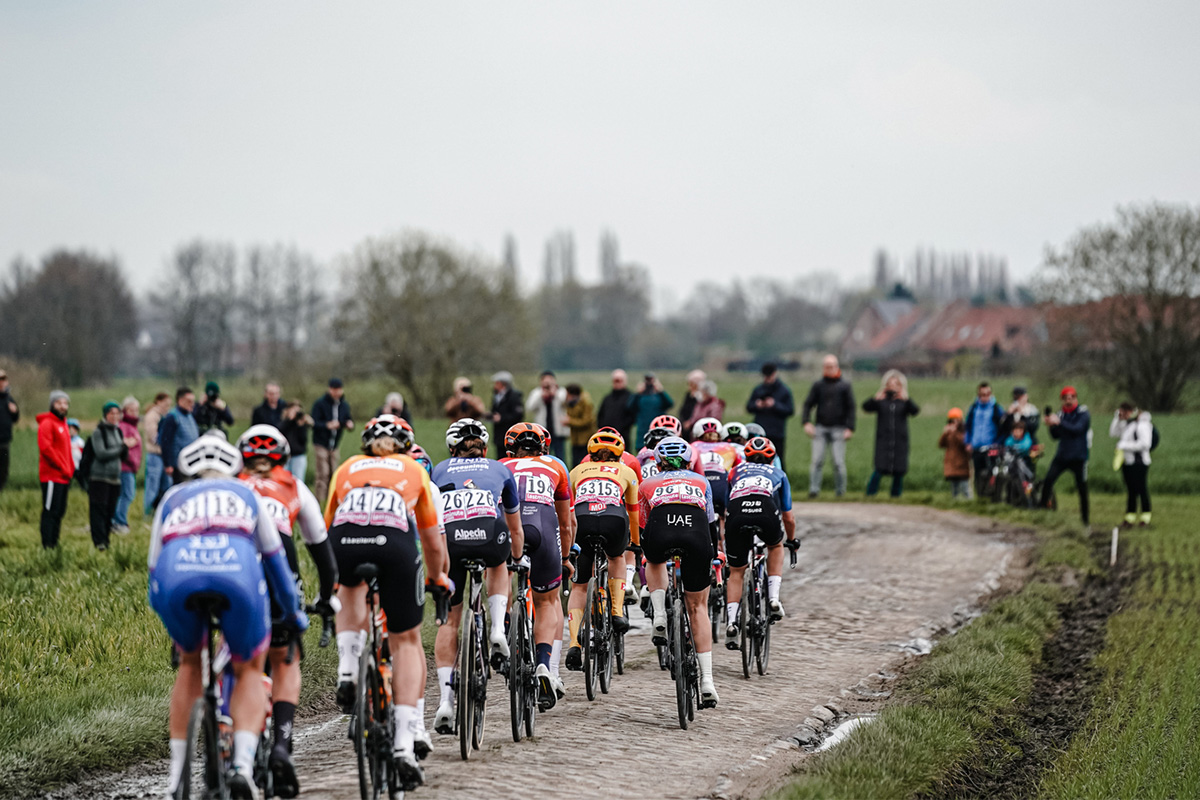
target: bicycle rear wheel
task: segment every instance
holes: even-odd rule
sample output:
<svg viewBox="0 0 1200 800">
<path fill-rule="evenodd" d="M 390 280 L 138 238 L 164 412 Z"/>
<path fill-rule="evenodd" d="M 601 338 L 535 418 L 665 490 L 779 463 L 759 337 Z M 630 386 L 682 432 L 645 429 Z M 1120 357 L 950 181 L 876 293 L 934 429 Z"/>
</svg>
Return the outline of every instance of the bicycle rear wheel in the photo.
<svg viewBox="0 0 1200 800">
<path fill-rule="evenodd" d="M 475 618 L 475 670 L 471 687 L 472 705 L 474 716 L 471 733 L 472 748 L 478 751 L 481 747 L 486 711 L 486 688 L 491 672 L 487 643 L 484 632 L 488 630 L 487 618 L 481 614 Z"/>
<path fill-rule="evenodd" d="M 746 679 L 750 678 L 751 665 L 754 653 L 754 637 L 752 628 L 755 616 L 750 602 L 755 598 L 754 577 L 754 569 L 748 569 L 744 575 L 743 589 L 741 601 L 738 613 L 740 645 L 743 674 Z"/>
<path fill-rule="evenodd" d="M 378 719 L 380 708 L 385 704 L 381 696 L 381 689 L 372 642 L 368 638 L 360 658 L 355 714 L 357 733 L 355 748 L 358 766 L 360 793 L 362 800 L 376 800 L 380 797 L 384 780 L 385 760 L 381 756 L 381 750 L 386 747 L 390 752 L 390 743 L 381 742 L 384 733 Z"/>
<path fill-rule="evenodd" d="M 594 612 L 594 630 L 595 646 L 597 657 L 597 669 L 600 689 L 603 694 L 607 694 L 610 688 L 613 670 L 613 657 L 612 644 L 613 640 L 611 596 L 608 592 L 599 592 L 596 608 Z M 608 585 L 606 580 L 600 585 Z"/>
<path fill-rule="evenodd" d="M 760 676 L 765 674 L 769 661 L 770 635 L 771 626 L 770 619 L 769 599 L 766 591 L 767 587 L 765 576 L 765 560 L 760 563 L 758 580 L 756 582 L 758 586 L 758 606 L 757 610 L 758 624 L 758 633 L 755 645 L 755 659 L 757 672 Z"/>
<path fill-rule="evenodd" d="M 468 760 L 471 748 L 472 729 L 475 717 L 473 706 L 474 696 L 472 689 L 475 654 L 474 610 L 470 607 L 469 598 L 473 589 L 469 572 L 463 596 L 468 602 L 462 612 L 458 660 L 456 696 L 457 706 L 457 724 L 460 743 L 460 754 L 463 761 Z"/>
<path fill-rule="evenodd" d="M 525 697 L 526 689 L 525 680 L 526 676 L 525 629 L 525 612 L 524 605 L 518 601 L 513 607 L 513 617 L 510 622 L 509 634 L 508 638 L 510 655 L 507 678 L 510 698 L 511 730 L 514 743 L 521 741 L 525 725 L 526 701 Z"/>
<path fill-rule="evenodd" d="M 623 633 L 614 632 L 613 637 L 613 649 L 616 672 L 619 676 L 624 674 L 625 645 Z"/>
<path fill-rule="evenodd" d="M 589 701 L 595 701 L 597 678 L 596 648 L 594 643 L 595 633 L 593 626 L 593 608 L 595 604 L 596 590 L 596 579 L 594 575 L 587 585 L 582 626 L 580 633 L 580 641 L 583 650 L 582 657 L 586 696 Z"/>
<path fill-rule="evenodd" d="M 670 638 L 676 694 L 678 719 L 681 729 L 687 730 L 690 717 L 688 706 L 689 681 L 687 665 L 685 660 L 684 641 L 683 616 L 686 612 L 682 598 L 675 596 L 670 613 Z"/>
<path fill-rule="evenodd" d="M 224 798 L 228 796 L 225 784 L 225 772 L 220 753 L 219 734 L 215 712 L 210 713 L 206 699 L 202 695 L 193 705 L 187 728 L 187 747 L 180 786 L 180 796 L 186 800 L 190 798 L 213 797 Z"/>
</svg>

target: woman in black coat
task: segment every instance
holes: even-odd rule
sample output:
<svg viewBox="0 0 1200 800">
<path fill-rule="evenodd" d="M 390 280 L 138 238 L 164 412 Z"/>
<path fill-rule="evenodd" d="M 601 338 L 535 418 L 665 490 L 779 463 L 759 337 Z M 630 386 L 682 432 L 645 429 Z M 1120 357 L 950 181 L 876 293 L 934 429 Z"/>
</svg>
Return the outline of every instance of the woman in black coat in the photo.
<svg viewBox="0 0 1200 800">
<path fill-rule="evenodd" d="M 875 442 L 874 471 L 868 483 L 866 493 L 869 497 L 878 493 L 882 475 L 892 475 L 891 497 L 898 497 L 902 494 L 904 476 L 907 472 L 909 459 L 909 440 L 908 417 L 919 413 L 919 408 L 908 396 L 906 377 L 897 370 L 889 370 L 883 377 L 880 391 L 873 397 L 866 400 L 862 407 L 864 412 L 878 414 Z"/>
</svg>

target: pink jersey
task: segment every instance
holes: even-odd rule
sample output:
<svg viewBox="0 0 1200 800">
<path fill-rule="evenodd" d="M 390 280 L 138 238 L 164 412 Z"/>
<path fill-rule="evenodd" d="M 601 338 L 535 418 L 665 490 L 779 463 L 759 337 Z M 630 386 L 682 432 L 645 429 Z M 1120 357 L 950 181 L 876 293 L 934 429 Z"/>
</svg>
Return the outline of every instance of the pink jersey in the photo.
<svg viewBox="0 0 1200 800">
<path fill-rule="evenodd" d="M 664 505 L 689 505 L 705 510 L 710 523 L 717 519 L 713 503 L 711 489 L 707 480 L 691 471 L 668 471 L 654 476 L 641 483 L 639 489 L 640 515 L 643 526 L 654 509 Z"/>
<path fill-rule="evenodd" d="M 744 457 L 738 446 L 732 443 L 724 442 L 708 442 L 696 441 L 691 444 L 693 449 L 699 456 L 703 473 L 727 473 L 735 466 L 744 462 Z"/>
</svg>

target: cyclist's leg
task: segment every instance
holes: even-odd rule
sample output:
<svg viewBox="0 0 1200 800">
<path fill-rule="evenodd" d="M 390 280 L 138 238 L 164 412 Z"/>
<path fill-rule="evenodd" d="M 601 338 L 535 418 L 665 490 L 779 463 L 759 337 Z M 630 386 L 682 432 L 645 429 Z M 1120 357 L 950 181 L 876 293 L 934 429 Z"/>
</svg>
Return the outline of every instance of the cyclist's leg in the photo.
<svg viewBox="0 0 1200 800">
<path fill-rule="evenodd" d="M 494 646 L 502 641 L 505 654 L 507 656 L 507 640 L 505 634 L 505 619 L 508 612 L 508 608 L 511 585 L 511 577 L 505 564 L 501 563 L 497 566 L 490 566 L 485 571 L 485 580 L 488 591 L 488 606 L 490 618 L 490 640 Z"/>
<path fill-rule="evenodd" d="M 183 652 L 180 656 L 180 664 L 170 698 L 169 733 L 170 745 L 170 768 L 168 784 L 168 792 L 173 796 L 181 780 L 187 747 L 187 727 L 192 707 L 203 692 L 201 655 L 198 649 L 192 652 Z"/>
<path fill-rule="evenodd" d="M 626 591 L 625 572 L 625 555 L 630 541 L 627 516 L 622 515 L 608 515 L 605 523 L 604 550 L 607 557 L 609 578 L 607 587 L 611 600 L 613 617 L 625 620 L 624 599 Z M 623 630 L 628 628 L 627 621 L 615 623 Z"/>
<path fill-rule="evenodd" d="M 662 645 L 666 643 L 667 618 L 665 609 L 666 593 L 668 586 L 668 570 L 666 550 L 672 545 L 667 528 L 662 526 L 660 520 L 665 511 L 661 513 L 656 508 L 642 533 L 641 542 L 646 560 L 645 574 L 646 586 L 649 590 L 653 629 L 652 638 L 655 645 Z"/>
<path fill-rule="evenodd" d="M 437 629 L 435 637 L 434 654 L 439 693 L 439 705 L 435 718 L 435 732 L 448 734 L 453 732 L 454 718 L 454 699 L 452 681 L 458 646 L 458 638 L 463 608 L 463 592 L 466 572 L 457 553 L 449 552 L 450 567 L 448 574 L 455 588 L 446 622 Z"/>
<path fill-rule="evenodd" d="M 265 691 L 262 678 L 266 657 L 265 647 L 248 659 L 240 660 L 235 652 L 233 662 L 234 686 L 230 702 L 230 715 L 233 721 L 234 733 L 234 744 L 233 763 L 236 770 L 248 777 L 253 775 L 254 762 L 261 731 L 265 720 Z"/>
<path fill-rule="evenodd" d="M 337 700 L 343 711 L 348 712 L 352 709 L 359 669 L 359 659 L 366 641 L 368 627 L 367 584 L 354 576 L 359 564 L 374 558 L 374 552 L 366 552 L 364 545 L 342 545 L 343 539 L 358 539 L 369 538 L 359 535 L 360 529 L 356 530 L 348 526 L 336 526 L 329 533 L 339 573 L 339 586 L 337 593 L 341 606 L 335 617 L 337 651 L 338 655 Z M 373 544 L 369 546 L 373 551 L 377 546 Z"/>
<path fill-rule="evenodd" d="M 561 547 L 556 518 L 549 512 L 538 520 L 538 525 L 524 524 L 525 548 L 530 560 L 529 582 L 535 608 L 533 632 L 538 665 L 544 665 L 552 675 L 553 642 L 562 634 L 562 608 L 558 598 L 558 590 L 562 582 Z M 542 535 L 543 528 L 554 535 Z"/>
<path fill-rule="evenodd" d="M 730 575 L 726 585 L 727 610 L 727 636 L 731 642 L 737 631 L 736 625 L 740 606 L 746 567 L 749 562 L 749 554 L 752 547 L 754 536 L 750 525 L 754 520 L 742 511 L 747 501 L 741 499 L 735 500 L 730 510 L 727 526 L 725 543 L 727 562 L 730 568 Z M 754 501 L 761 503 L 761 498 Z"/>
<path fill-rule="evenodd" d="M 419 776 L 414 749 L 417 708 L 424 686 L 424 655 L 420 639 L 420 627 L 424 614 L 423 570 L 419 567 L 419 553 L 416 540 L 411 537 L 398 537 L 390 542 L 387 550 L 380 559 L 380 605 L 387 617 L 388 643 L 392 666 L 393 709 L 394 729 L 393 756 L 408 769 L 409 776 Z"/>
<path fill-rule="evenodd" d="M 708 611 L 709 565 L 713 555 L 707 529 L 702 530 L 697 528 L 689 538 L 689 547 L 683 558 L 681 575 L 697 658 L 700 671 L 702 703 L 707 706 L 715 705 L 718 699 L 712 676 L 712 648 L 711 623 Z"/>
</svg>

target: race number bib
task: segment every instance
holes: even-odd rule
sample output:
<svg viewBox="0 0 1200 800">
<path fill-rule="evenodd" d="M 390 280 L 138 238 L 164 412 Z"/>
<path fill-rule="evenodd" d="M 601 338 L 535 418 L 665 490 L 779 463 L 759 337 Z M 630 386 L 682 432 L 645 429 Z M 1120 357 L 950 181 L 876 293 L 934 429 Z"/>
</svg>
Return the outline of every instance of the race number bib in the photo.
<svg viewBox="0 0 1200 800">
<path fill-rule="evenodd" d="M 738 479 L 731 489 L 730 494 L 730 500 L 753 495 L 764 495 L 769 496 L 774 493 L 774 483 L 764 475 L 751 475 Z"/>
<path fill-rule="evenodd" d="M 554 496 L 554 484 L 546 475 L 535 473 L 518 473 L 517 477 L 521 488 L 524 502 L 540 504 L 553 506 L 555 501 Z"/>
<path fill-rule="evenodd" d="M 666 483 L 655 488 L 649 500 L 650 508 L 668 504 L 683 504 L 706 508 L 706 493 L 704 488 L 688 482 L 682 481 L 678 482 Z"/>
<path fill-rule="evenodd" d="M 622 488 L 619 483 L 606 479 L 593 478 L 584 482 L 577 488 L 575 500 L 576 504 L 584 503 L 595 504 L 601 504 L 605 506 L 620 504 L 622 499 Z"/>
<path fill-rule="evenodd" d="M 278 531 L 281 535 L 292 536 L 292 529 L 291 518 L 287 506 L 279 500 L 273 497 L 263 496 L 264 504 L 270 513 L 270 517 Z"/>
<path fill-rule="evenodd" d="M 649 461 L 641 466 L 641 479 L 645 480 L 658 474 L 660 470 L 654 461 Z"/>
<path fill-rule="evenodd" d="M 195 493 L 171 509 L 162 522 L 161 532 L 164 539 L 180 535 L 185 535 L 213 530 L 220 530 L 239 533 L 248 536 L 252 536 L 256 526 L 256 507 L 251 507 L 240 494 L 231 491 L 215 490 Z"/>
<path fill-rule="evenodd" d="M 720 452 L 712 451 L 701 452 L 700 460 L 702 467 L 705 472 L 727 472 L 727 467 L 725 459 Z"/>
<path fill-rule="evenodd" d="M 362 526 L 390 527 L 403 531 L 409 531 L 407 506 L 402 496 L 391 488 L 368 486 L 351 489 L 342 499 L 334 516 L 333 525 L 351 524 Z"/>
<path fill-rule="evenodd" d="M 447 492 L 442 495 L 442 500 L 445 524 L 465 521 L 480 518 L 498 518 L 495 498 L 491 491 L 482 489 L 460 489 Z"/>
</svg>

